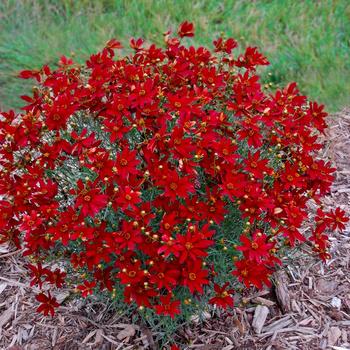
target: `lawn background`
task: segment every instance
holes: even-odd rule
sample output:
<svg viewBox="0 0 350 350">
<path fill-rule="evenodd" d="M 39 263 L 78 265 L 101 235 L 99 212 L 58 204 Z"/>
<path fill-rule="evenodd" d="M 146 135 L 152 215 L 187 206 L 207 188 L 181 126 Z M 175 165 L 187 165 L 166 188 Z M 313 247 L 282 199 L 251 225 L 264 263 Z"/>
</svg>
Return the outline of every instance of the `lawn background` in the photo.
<svg viewBox="0 0 350 350">
<path fill-rule="evenodd" d="M 212 46 L 212 42 L 222 31 L 227 36 L 231 36 L 239 42 L 241 50 L 247 46 L 258 46 L 271 62 L 270 66 L 262 71 L 263 81 L 272 83 L 271 88 L 283 85 L 291 81 L 297 81 L 303 93 L 326 104 L 328 111 L 335 111 L 346 105 L 350 105 L 350 0 L 321 0 L 317 1 L 277 0 L 265 1 L 219 0 L 127 0 L 0 0 L 0 107 L 4 109 L 17 108 L 22 104 L 19 95 L 28 93 L 33 83 L 15 78 L 20 70 L 38 68 L 45 64 L 54 66 L 61 54 L 71 57 L 81 63 L 91 54 L 102 48 L 107 39 L 115 37 L 126 46 L 130 37 L 143 37 L 149 42 L 163 44 L 163 32 L 169 29 L 176 29 L 180 21 L 187 20 L 194 22 L 196 27 L 196 37 L 192 40 L 193 44 Z"/>
</svg>

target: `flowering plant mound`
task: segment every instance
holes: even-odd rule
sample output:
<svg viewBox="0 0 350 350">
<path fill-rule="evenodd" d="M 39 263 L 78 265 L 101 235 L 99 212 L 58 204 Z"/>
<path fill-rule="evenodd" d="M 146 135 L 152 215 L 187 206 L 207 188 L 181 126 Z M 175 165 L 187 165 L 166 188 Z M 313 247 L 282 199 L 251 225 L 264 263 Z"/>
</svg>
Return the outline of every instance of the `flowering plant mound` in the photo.
<svg viewBox="0 0 350 350">
<path fill-rule="evenodd" d="M 115 51 L 123 47 L 116 39 L 110 40 L 102 51 L 90 57 L 84 66 L 64 57 L 60 59 L 58 69 L 53 71 L 46 65 L 40 70 L 23 71 L 19 76 L 38 80 L 32 96 L 21 96 L 26 103 L 21 114 L 2 112 L 0 118 L 0 196 L 0 242 L 11 242 L 32 258 L 28 266 L 32 286 L 40 287 L 38 312 L 53 315 L 58 304 L 54 292 L 66 283 L 72 284 L 83 297 L 102 291 L 109 291 L 111 298 L 123 298 L 124 302 L 159 315 L 175 316 L 208 302 L 224 308 L 234 306 L 233 293 L 241 287 L 270 285 L 270 276 L 288 250 L 301 242 L 308 241 L 323 260 L 328 258 L 328 229 L 343 229 L 347 219 L 341 209 L 323 211 L 320 198 L 329 192 L 335 169 L 315 155 L 322 147 L 317 138 L 326 128 L 324 107 L 300 95 L 295 82 L 271 95 L 263 92 L 255 67 L 270 64 L 255 47 L 248 47 L 240 56 L 231 53 L 238 46 L 234 39 L 217 38 L 213 50 L 184 46 L 182 38 L 194 36 L 194 25 L 185 21 L 179 26 L 177 38 L 165 33 L 166 47 L 145 46 L 142 39 L 130 39 L 131 55 L 116 59 Z M 308 235 L 300 229 L 308 217 L 308 202 L 312 200 L 320 206 Z"/>
</svg>

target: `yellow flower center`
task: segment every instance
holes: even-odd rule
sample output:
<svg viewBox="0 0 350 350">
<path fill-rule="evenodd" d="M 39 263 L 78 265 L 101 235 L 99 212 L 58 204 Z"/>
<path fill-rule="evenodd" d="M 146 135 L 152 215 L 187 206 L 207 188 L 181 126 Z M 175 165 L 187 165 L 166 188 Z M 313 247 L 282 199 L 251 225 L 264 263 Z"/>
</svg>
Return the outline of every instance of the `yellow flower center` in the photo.
<svg viewBox="0 0 350 350">
<path fill-rule="evenodd" d="M 228 189 L 231 190 L 235 187 L 234 186 L 232 183 L 228 183 L 227 186 Z"/>
<path fill-rule="evenodd" d="M 186 242 L 185 246 L 187 250 L 189 250 L 193 248 L 193 244 L 190 242 Z"/>
<path fill-rule="evenodd" d="M 136 275 L 136 271 L 129 271 L 128 274 L 129 277 L 134 278 Z"/>
<path fill-rule="evenodd" d="M 193 281 L 196 280 L 197 277 L 195 273 L 189 273 L 189 279 Z"/>
<path fill-rule="evenodd" d="M 178 187 L 178 185 L 174 182 L 173 181 L 170 185 L 170 188 L 175 191 Z"/>
<path fill-rule="evenodd" d="M 252 242 L 251 245 L 252 249 L 256 250 L 256 248 L 257 250 L 259 246 L 258 245 L 256 242 Z"/>
</svg>

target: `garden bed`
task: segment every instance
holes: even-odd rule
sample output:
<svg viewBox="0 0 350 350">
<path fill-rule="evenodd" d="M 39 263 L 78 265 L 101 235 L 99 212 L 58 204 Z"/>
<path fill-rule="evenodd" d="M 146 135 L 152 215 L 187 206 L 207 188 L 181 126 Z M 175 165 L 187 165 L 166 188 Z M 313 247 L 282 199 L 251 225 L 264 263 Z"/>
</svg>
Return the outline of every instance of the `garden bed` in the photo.
<svg viewBox="0 0 350 350">
<path fill-rule="evenodd" d="M 332 258 L 325 264 L 311 257 L 309 246 L 305 245 L 302 251 L 292 257 L 293 263 L 275 275 L 275 284 L 273 289 L 265 289 L 259 292 L 250 291 L 248 295 L 243 296 L 240 302 L 244 307 L 237 307 L 218 317 L 208 313 L 203 321 L 194 318 L 192 324 L 179 330 L 175 337 L 176 341 L 183 344 L 187 343 L 189 349 L 304 349 L 325 349 L 344 350 L 350 348 L 350 280 L 348 276 L 350 265 L 350 232 L 348 227 L 343 233 L 337 233 L 330 237 Z M 71 300 L 72 288 L 63 288 L 59 296 L 63 304 L 58 310 L 54 318 L 48 318 L 36 313 L 35 288 L 29 287 L 30 282 L 24 267 L 25 263 L 17 252 L 2 244 L 0 248 L 0 348 L 7 349 L 158 349 L 155 340 L 159 334 L 153 333 L 142 325 L 130 325 L 123 315 L 116 314 L 111 307 L 100 302 Z M 350 164 L 349 160 L 350 148 L 350 110 L 348 109 L 329 118 L 330 127 L 327 131 L 325 155 L 331 157 L 337 167 L 337 177 L 332 189 L 332 194 L 324 200 L 325 207 L 333 208 L 336 204 L 349 213 L 350 203 Z"/>
</svg>

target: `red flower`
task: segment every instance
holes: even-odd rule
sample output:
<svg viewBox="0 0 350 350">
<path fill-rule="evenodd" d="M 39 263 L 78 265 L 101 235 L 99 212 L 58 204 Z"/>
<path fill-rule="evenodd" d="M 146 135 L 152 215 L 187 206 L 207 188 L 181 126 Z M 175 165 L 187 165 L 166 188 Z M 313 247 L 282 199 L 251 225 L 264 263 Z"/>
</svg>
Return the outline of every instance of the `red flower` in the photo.
<svg viewBox="0 0 350 350">
<path fill-rule="evenodd" d="M 132 38 L 130 40 L 130 47 L 136 51 L 138 51 L 142 49 L 142 47 L 144 40 L 141 38 L 136 39 Z"/>
<path fill-rule="evenodd" d="M 145 306 L 150 308 L 152 307 L 151 303 L 151 299 L 158 295 L 158 292 L 153 289 L 148 287 L 141 283 L 138 284 L 130 285 L 126 287 L 124 291 L 125 301 L 128 303 L 134 302 L 139 306 Z"/>
<path fill-rule="evenodd" d="M 98 267 L 94 272 L 93 276 L 95 281 L 98 281 L 100 285 L 100 290 L 108 289 L 106 290 L 111 291 L 113 290 L 113 286 L 115 282 L 114 277 L 112 280 L 112 268 L 111 266 L 104 268 L 100 268 L 98 265 Z"/>
<path fill-rule="evenodd" d="M 269 65 L 269 63 L 267 59 L 260 53 L 258 51 L 256 47 L 247 47 L 247 48 L 244 54 L 239 56 L 236 62 L 235 63 L 237 67 L 244 67 L 248 69 L 254 69 L 258 65 Z"/>
<path fill-rule="evenodd" d="M 133 264 L 127 265 L 117 274 L 117 276 L 121 281 L 122 284 L 134 284 L 138 283 L 144 279 L 145 278 L 145 274 L 143 270 L 141 268 L 141 263 L 142 262 L 138 261 Z"/>
<path fill-rule="evenodd" d="M 233 275 L 238 277 L 238 280 L 244 283 L 248 289 L 252 284 L 259 289 L 263 288 L 263 284 L 269 287 L 271 286 L 271 281 L 270 283 L 269 277 L 271 273 L 271 269 L 267 267 L 263 263 L 259 264 L 251 260 L 244 260 L 240 260 L 235 262 L 236 269 L 232 273 Z"/>
<path fill-rule="evenodd" d="M 202 267 L 202 261 L 200 260 L 196 260 L 195 262 L 191 263 L 184 269 L 183 274 L 183 285 L 188 287 L 191 293 L 193 293 L 196 291 L 202 294 L 203 292 L 203 286 L 209 284 L 209 282 L 207 278 L 208 276 L 208 270 L 204 270 L 200 267 Z"/>
<path fill-rule="evenodd" d="M 194 185 L 190 181 L 190 177 L 180 177 L 176 171 L 170 171 L 164 176 L 165 178 L 160 183 L 160 185 L 165 187 L 164 196 L 171 200 L 175 200 L 177 196 L 183 198 L 189 197 L 190 193 L 194 191 Z"/>
<path fill-rule="evenodd" d="M 96 282 L 94 281 L 88 282 L 90 281 L 84 281 L 83 285 L 78 285 L 77 288 L 81 293 L 82 297 L 86 298 L 87 296 L 92 294 L 94 289 L 96 285 Z"/>
<path fill-rule="evenodd" d="M 237 151 L 238 147 L 232 143 L 229 139 L 221 139 L 220 142 L 216 142 L 212 145 L 215 150 L 218 154 L 221 157 L 227 162 L 234 165 L 239 157 L 238 154 L 234 153 Z"/>
<path fill-rule="evenodd" d="M 46 118 L 45 123 L 49 130 L 57 130 L 64 129 L 70 116 L 76 111 L 77 105 L 72 101 L 70 96 L 67 92 L 63 94 L 58 96 L 53 104 L 48 104 L 43 106 L 45 113 Z"/>
<path fill-rule="evenodd" d="M 166 258 L 170 256 L 171 254 L 178 255 L 178 251 L 175 240 L 171 237 L 165 234 L 162 237 L 162 245 L 158 250 L 158 254 L 163 254 L 164 258 Z"/>
<path fill-rule="evenodd" d="M 40 82 L 43 74 L 49 75 L 50 74 L 50 70 L 48 66 L 46 65 L 39 70 L 24 70 L 19 73 L 19 77 L 23 79 L 27 79 L 34 78 L 39 82 Z"/>
<path fill-rule="evenodd" d="M 272 170 L 272 169 L 267 166 L 267 165 L 269 161 L 268 159 L 260 159 L 260 151 L 256 151 L 253 155 L 249 152 L 248 157 L 245 161 L 246 167 L 245 169 L 256 178 L 259 179 L 263 179 L 265 175 L 270 175 Z"/>
<path fill-rule="evenodd" d="M 179 128 L 174 128 L 174 129 L 171 135 L 171 138 L 168 143 L 168 147 L 170 148 L 174 148 L 174 156 L 179 159 L 184 158 L 190 158 L 195 149 L 195 147 L 192 142 L 190 138 L 185 138 L 185 135 L 183 130 Z M 188 106 L 188 103 L 184 103 L 184 106 Z M 181 102 L 177 102 L 175 103 L 179 103 Z"/>
<path fill-rule="evenodd" d="M 96 188 L 91 189 L 87 186 L 84 186 L 82 180 L 79 180 L 77 184 L 78 186 L 78 195 L 76 201 L 75 208 L 81 208 L 81 212 L 84 217 L 89 216 L 93 216 L 99 212 L 103 208 L 106 206 L 108 197 L 100 193 L 100 189 Z"/>
<path fill-rule="evenodd" d="M 42 291 L 40 294 L 36 295 L 36 300 L 40 302 L 41 304 L 36 310 L 37 312 L 41 312 L 46 316 L 49 314 L 54 317 L 55 310 L 60 304 L 58 303 L 56 298 L 51 296 L 50 291 L 46 296 Z"/>
<path fill-rule="evenodd" d="M 178 34 L 181 38 L 184 37 L 193 37 L 194 35 L 194 27 L 193 23 L 187 22 L 189 21 L 185 21 L 181 23 L 178 30 Z"/>
<path fill-rule="evenodd" d="M 327 127 L 327 124 L 325 120 L 328 114 L 324 111 L 324 105 L 319 105 L 315 102 L 312 102 L 308 111 L 307 112 L 307 118 L 313 126 L 314 125 L 322 134 Z"/>
<path fill-rule="evenodd" d="M 287 237 L 289 240 L 289 242 L 292 247 L 295 245 L 295 241 L 297 240 L 301 242 L 305 242 L 306 241 L 305 237 L 300 233 L 300 231 L 293 225 L 290 226 L 281 228 L 279 232 L 283 232 L 283 235 Z"/>
<path fill-rule="evenodd" d="M 169 316 L 172 318 L 174 318 L 176 314 L 180 314 L 180 310 L 179 307 L 181 303 L 180 301 L 176 300 L 171 301 L 172 295 L 170 294 L 166 294 L 168 295 L 162 296 L 160 298 L 160 304 L 155 306 L 156 313 L 159 315 L 164 315 Z"/>
<path fill-rule="evenodd" d="M 215 52 L 224 52 L 228 54 L 231 54 L 232 50 L 238 46 L 237 42 L 232 38 L 225 40 L 223 38 L 219 38 L 213 42 L 215 47 Z"/>
<path fill-rule="evenodd" d="M 73 138 L 74 143 L 69 153 L 79 156 L 83 153 L 83 151 L 87 149 L 91 149 L 98 146 L 101 142 L 102 141 L 96 141 L 94 132 L 89 135 L 90 136 L 86 136 L 88 132 L 88 131 L 85 127 L 81 132 L 80 136 L 77 132 L 73 131 L 71 134 L 72 140 Z"/>
<path fill-rule="evenodd" d="M 130 250 L 134 250 L 138 244 L 142 243 L 143 239 L 143 238 L 140 232 L 137 228 L 135 230 L 135 227 L 133 223 L 124 222 L 122 225 L 121 231 L 116 232 L 115 238 L 115 242 L 118 243 L 118 247 L 122 250 L 126 248 Z"/>
<path fill-rule="evenodd" d="M 110 141 L 111 143 L 115 143 L 117 139 L 119 139 L 123 137 L 130 129 L 130 127 L 124 125 L 120 125 L 118 124 L 113 120 L 105 120 L 104 122 L 105 130 L 108 132 L 110 132 Z"/>
<path fill-rule="evenodd" d="M 64 283 L 64 279 L 66 275 L 66 273 L 61 271 L 60 269 L 56 269 L 55 271 L 49 271 L 47 274 L 45 281 L 46 282 L 53 284 L 54 284 L 59 288 L 61 288 L 62 287 Z"/>
<path fill-rule="evenodd" d="M 345 228 L 345 222 L 346 224 L 349 220 L 349 219 L 346 215 L 345 211 L 340 209 L 338 206 L 334 211 L 332 210 L 327 214 L 329 219 L 332 221 L 332 230 L 339 229 L 339 231 L 343 231 Z"/>
<path fill-rule="evenodd" d="M 123 48 L 123 47 L 119 41 L 118 41 L 114 38 L 113 38 L 107 42 L 106 47 L 109 48 L 115 49 L 119 49 Z"/>
<path fill-rule="evenodd" d="M 35 266 L 31 264 L 27 264 L 29 265 L 25 266 L 31 270 L 30 276 L 32 279 L 30 285 L 31 286 L 38 285 L 41 289 L 43 284 L 42 277 L 48 276 L 47 275 L 52 272 L 49 269 L 45 268 L 43 268 L 41 263 L 40 262 Z"/>
<path fill-rule="evenodd" d="M 151 274 L 149 280 L 151 283 L 156 285 L 158 289 L 165 288 L 170 291 L 171 291 L 173 287 L 177 284 L 180 273 L 176 266 L 172 263 L 164 262 L 160 261 L 152 267 Z"/>
<path fill-rule="evenodd" d="M 137 156 L 137 151 L 131 151 L 127 149 L 125 149 L 118 155 L 117 160 L 117 172 L 122 178 L 126 178 L 130 175 L 134 175 L 139 173 L 139 171 L 137 167 L 140 163 L 136 156 Z"/>
<path fill-rule="evenodd" d="M 20 229 L 26 232 L 30 232 L 30 231 L 35 229 L 39 227 L 43 221 L 43 218 L 40 217 L 37 212 L 33 210 L 31 213 L 31 215 L 23 215 L 22 221 L 24 222 L 21 224 Z"/>
<path fill-rule="evenodd" d="M 258 231 L 253 236 L 251 240 L 247 237 L 241 234 L 240 239 L 243 244 L 242 246 L 238 246 L 237 249 L 243 252 L 246 257 L 250 260 L 261 262 L 261 260 L 266 258 L 269 254 L 270 249 L 274 248 L 274 243 L 266 243 L 267 239 L 267 236 Z"/>
<path fill-rule="evenodd" d="M 72 59 L 70 59 L 63 55 L 62 57 L 61 55 L 59 62 L 58 60 L 58 65 L 62 68 L 64 69 L 65 68 L 68 66 L 73 65 L 73 63 L 74 63 Z"/>
<path fill-rule="evenodd" d="M 262 146 L 262 141 L 263 137 L 262 136 L 261 129 L 256 125 L 249 123 L 245 123 L 243 124 L 242 125 L 242 129 L 238 131 L 238 135 L 240 140 L 247 139 L 248 144 L 249 146 L 253 146 L 254 148 L 258 148 Z"/>
<path fill-rule="evenodd" d="M 234 305 L 234 301 L 232 296 L 231 295 L 235 291 L 232 289 L 228 289 L 226 288 L 230 285 L 229 284 L 227 281 L 221 288 L 218 284 L 214 284 L 214 289 L 216 293 L 216 295 L 212 298 L 209 301 L 210 304 L 214 304 L 219 306 L 225 309 L 228 307 L 233 307 Z"/>
<path fill-rule="evenodd" d="M 141 193 L 137 191 L 134 191 L 130 186 L 126 186 L 126 187 L 118 189 L 116 186 L 115 190 L 116 194 L 116 197 L 112 203 L 113 207 L 117 210 L 119 207 L 123 210 L 125 210 L 129 208 L 136 210 L 136 205 L 142 202 L 142 201 L 140 197 Z"/>
<path fill-rule="evenodd" d="M 230 172 L 231 173 L 226 173 L 223 183 L 220 187 L 221 187 L 222 191 L 223 194 L 229 196 L 230 200 L 234 200 L 238 197 L 244 196 L 245 192 L 245 188 L 248 184 L 247 180 L 247 176 L 245 174 L 237 173 L 234 174 Z"/>
<path fill-rule="evenodd" d="M 213 235 L 213 231 L 204 233 L 202 228 L 200 235 L 196 226 L 190 226 L 188 232 L 184 235 L 177 235 L 175 239 L 176 244 L 175 248 L 175 254 L 179 259 L 179 264 L 183 263 L 189 259 L 189 258 L 195 261 L 196 259 L 204 257 L 208 255 L 207 248 L 213 245 L 215 241 L 207 239 Z M 158 252 L 161 253 L 162 251 L 161 247 Z"/>
<path fill-rule="evenodd" d="M 281 180 L 283 181 L 285 189 L 289 189 L 294 186 L 296 187 L 300 187 L 305 185 L 304 181 L 306 181 L 304 179 L 299 172 L 299 169 L 297 165 L 292 165 L 291 163 L 287 162 L 285 165 L 284 172 L 281 176 Z"/>
</svg>

